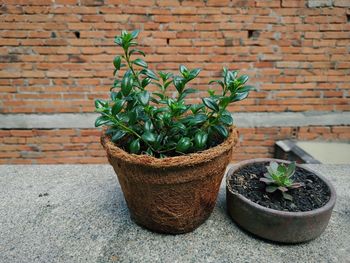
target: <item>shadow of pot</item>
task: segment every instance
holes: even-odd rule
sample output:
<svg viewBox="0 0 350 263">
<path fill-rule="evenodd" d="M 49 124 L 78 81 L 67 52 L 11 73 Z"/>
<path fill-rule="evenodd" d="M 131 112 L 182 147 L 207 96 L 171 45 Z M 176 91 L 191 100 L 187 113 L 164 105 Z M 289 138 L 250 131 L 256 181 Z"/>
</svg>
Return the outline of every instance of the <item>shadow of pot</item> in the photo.
<svg viewBox="0 0 350 263">
<path fill-rule="evenodd" d="M 283 160 L 264 158 L 259 158 L 241 162 L 233 166 L 228 170 L 226 178 L 226 196 L 228 213 L 231 217 L 239 226 L 245 230 L 262 238 L 277 242 L 288 243 L 297 243 L 309 241 L 321 235 L 327 226 L 334 206 L 336 201 L 336 193 L 333 186 L 322 176 L 318 173 L 306 167 L 298 165 L 297 166 L 311 172 L 321 179 L 326 184 L 330 191 L 330 200 L 323 206 L 314 210 L 303 212 L 288 212 L 267 208 L 253 202 L 242 195 L 234 191 L 229 184 L 230 177 L 233 177 L 238 170 L 246 166 L 256 163 L 262 163 L 269 162 L 273 160 L 277 162 L 291 163 Z"/>
<path fill-rule="evenodd" d="M 229 137 L 224 142 L 217 146 L 198 153 L 194 153 L 186 155 L 159 159 L 146 155 L 140 155 L 130 154 L 113 144 L 107 136 L 101 136 L 101 142 L 107 152 L 108 159 L 118 177 L 131 217 L 136 223 L 155 232 L 175 234 L 190 232 L 203 223 L 210 215 L 215 205 L 221 182 L 227 166 L 231 159 L 232 151 L 238 140 L 238 134 L 236 129 L 232 126 Z"/>
</svg>

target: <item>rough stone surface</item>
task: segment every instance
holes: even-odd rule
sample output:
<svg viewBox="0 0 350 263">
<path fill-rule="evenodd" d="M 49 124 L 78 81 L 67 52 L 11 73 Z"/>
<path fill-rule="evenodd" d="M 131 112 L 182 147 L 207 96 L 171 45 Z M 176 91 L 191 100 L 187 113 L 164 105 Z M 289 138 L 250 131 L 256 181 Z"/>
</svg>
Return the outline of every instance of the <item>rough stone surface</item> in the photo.
<svg viewBox="0 0 350 263">
<path fill-rule="evenodd" d="M 350 7 L 350 1 L 348 0 L 334 0 L 334 6 L 337 7 Z"/>
<path fill-rule="evenodd" d="M 332 0 L 309 0 L 308 3 L 308 7 L 312 7 L 310 8 L 317 7 L 328 7 L 332 6 L 333 2 Z"/>
<path fill-rule="evenodd" d="M 260 240 L 241 230 L 233 223 L 226 213 L 224 184 L 222 186 L 218 201 L 213 213 L 207 222 L 191 233 L 177 236 L 155 234 L 136 225 L 130 220 L 128 212 L 121 190 L 111 167 L 107 165 L 47 165 L 43 166 L 0 166 L 0 262 L 147 262 L 349 262 L 350 252 L 350 165 L 308 165 L 319 171 L 333 183 L 339 196 L 328 228 L 318 239 L 301 245 L 281 245 Z"/>
</svg>

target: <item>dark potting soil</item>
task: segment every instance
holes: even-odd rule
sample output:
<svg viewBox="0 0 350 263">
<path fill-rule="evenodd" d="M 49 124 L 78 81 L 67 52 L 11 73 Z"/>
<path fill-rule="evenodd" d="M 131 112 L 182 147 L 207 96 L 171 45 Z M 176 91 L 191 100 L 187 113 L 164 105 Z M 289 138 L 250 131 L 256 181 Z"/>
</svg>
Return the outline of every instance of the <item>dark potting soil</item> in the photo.
<svg viewBox="0 0 350 263">
<path fill-rule="evenodd" d="M 267 208 L 283 211 L 297 212 L 314 210 L 323 206 L 327 203 L 330 198 L 330 191 L 327 185 L 313 173 L 301 168 L 297 167 L 293 178 L 295 182 L 300 182 L 304 183 L 304 186 L 295 189 L 291 189 L 286 192 L 293 197 L 292 202 L 283 198 L 281 192 L 278 190 L 273 193 L 267 193 L 265 190 L 266 184 L 258 180 L 267 172 L 266 166 L 270 164 L 266 162 L 267 163 L 255 163 L 244 167 L 237 171 L 233 177 L 229 181 L 230 186 L 237 192 L 252 201 Z"/>
</svg>

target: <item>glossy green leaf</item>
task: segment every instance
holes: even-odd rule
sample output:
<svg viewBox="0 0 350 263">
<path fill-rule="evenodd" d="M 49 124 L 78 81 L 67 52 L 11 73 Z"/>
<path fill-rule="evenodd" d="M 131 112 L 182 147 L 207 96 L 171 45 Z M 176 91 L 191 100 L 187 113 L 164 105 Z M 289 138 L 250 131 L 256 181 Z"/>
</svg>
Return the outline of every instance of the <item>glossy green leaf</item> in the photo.
<svg viewBox="0 0 350 263">
<path fill-rule="evenodd" d="M 118 97 L 118 93 L 116 92 L 111 92 L 110 96 L 112 101 L 115 101 Z"/>
<path fill-rule="evenodd" d="M 200 131 L 196 133 L 194 137 L 194 142 L 196 150 L 197 149 L 202 149 L 206 148 L 206 143 L 208 138 L 208 134 L 206 132 Z"/>
<path fill-rule="evenodd" d="M 144 90 L 145 91 L 140 91 L 140 93 L 138 95 L 139 99 L 142 104 L 142 105 L 146 106 L 149 102 L 150 98 L 150 93 L 148 91 Z"/>
<path fill-rule="evenodd" d="M 116 37 L 115 37 L 114 41 L 117 45 L 121 46 L 123 42 L 122 38 L 118 36 Z"/>
<path fill-rule="evenodd" d="M 113 83 L 113 88 L 118 87 L 120 87 L 121 83 L 122 82 L 118 79 L 115 79 Z"/>
<path fill-rule="evenodd" d="M 171 113 L 167 112 L 166 111 L 163 115 L 162 113 L 162 119 L 165 123 L 169 123 L 171 119 Z"/>
<path fill-rule="evenodd" d="M 138 37 L 140 30 L 135 30 L 131 32 L 131 37 L 134 39 Z"/>
<path fill-rule="evenodd" d="M 172 73 L 165 72 L 159 71 L 158 73 L 164 83 L 165 82 L 172 76 Z"/>
<path fill-rule="evenodd" d="M 172 126 L 174 127 L 172 128 L 176 128 L 180 131 L 182 131 L 186 129 L 186 127 L 183 123 L 179 122 L 174 122 Z"/>
<path fill-rule="evenodd" d="M 198 69 L 194 69 L 190 71 L 189 76 L 190 79 L 193 79 L 197 77 L 201 70 L 202 69 L 196 68 Z"/>
<path fill-rule="evenodd" d="M 154 128 L 154 126 L 151 120 L 147 120 L 144 124 L 144 130 L 147 131 L 152 131 Z"/>
<path fill-rule="evenodd" d="M 214 111 L 218 112 L 219 111 L 219 107 L 218 105 L 213 99 L 209 98 L 202 98 L 202 100 L 205 106 L 209 108 Z"/>
<path fill-rule="evenodd" d="M 188 151 L 187 150 L 191 147 L 191 142 L 190 138 L 186 137 L 182 137 L 184 138 L 181 138 L 178 142 L 176 146 L 176 151 L 184 153 Z"/>
<path fill-rule="evenodd" d="M 134 154 L 138 154 L 140 151 L 140 140 L 138 139 L 133 140 L 130 144 L 129 147 L 129 149 L 130 153 Z"/>
<path fill-rule="evenodd" d="M 234 95 L 229 98 L 231 98 L 231 102 L 241 101 L 242 100 L 248 97 L 249 93 L 247 92 L 243 92 L 245 93 L 237 93 Z"/>
<path fill-rule="evenodd" d="M 207 91 L 210 96 L 213 97 L 215 96 L 215 90 L 209 89 Z"/>
<path fill-rule="evenodd" d="M 130 111 L 128 112 L 129 122 L 130 125 L 134 125 L 136 123 L 137 117 L 137 111 L 131 110 L 133 111 Z"/>
<path fill-rule="evenodd" d="M 141 73 L 149 77 L 150 78 L 158 81 L 159 79 L 153 71 L 148 69 L 144 69 L 140 72 L 143 72 Z"/>
<path fill-rule="evenodd" d="M 221 125 L 215 125 L 211 127 L 215 128 L 213 129 L 217 131 L 219 135 L 225 138 L 227 138 L 229 133 L 228 132 L 225 126 Z"/>
<path fill-rule="evenodd" d="M 231 98 L 229 97 L 222 97 L 224 98 L 220 99 L 219 104 L 221 107 L 226 108 L 229 103 L 231 102 Z"/>
<path fill-rule="evenodd" d="M 248 81 L 249 77 L 247 75 L 244 75 L 240 76 L 237 80 L 242 84 L 244 84 Z"/>
<path fill-rule="evenodd" d="M 113 64 L 116 70 L 119 70 L 121 66 L 121 57 L 120 56 L 116 56 L 113 61 Z"/>
<path fill-rule="evenodd" d="M 151 94 L 158 96 L 160 99 L 164 99 L 165 97 L 165 95 L 161 93 L 155 92 Z"/>
<path fill-rule="evenodd" d="M 232 81 L 234 80 L 234 76 L 231 71 L 227 70 L 225 73 L 224 81 L 226 86 L 229 86 Z"/>
<path fill-rule="evenodd" d="M 187 76 L 188 74 L 188 70 L 184 65 L 180 65 L 179 69 L 180 73 L 184 76 Z"/>
<path fill-rule="evenodd" d="M 144 52 L 138 49 L 133 49 L 129 51 L 129 56 L 133 54 L 141 54 L 142 56 L 146 56 Z"/>
<path fill-rule="evenodd" d="M 109 122 L 109 118 L 105 116 L 99 116 L 95 121 L 95 127 L 98 127 L 103 125 Z"/>
<path fill-rule="evenodd" d="M 203 113 L 201 113 L 191 116 L 188 117 L 188 125 L 192 126 L 200 124 L 205 122 L 206 120 L 207 122 L 207 115 Z"/>
<path fill-rule="evenodd" d="M 133 64 L 140 66 L 144 68 L 147 68 L 148 67 L 147 63 L 143 60 L 139 58 L 137 58 L 137 59 L 133 61 Z"/>
<path fill-rule="evenodd" d="M 121 100 L 117 99 L 114 104 L 112 108 L 112 114 L 114 115 L 118 114 L 121 110 L 125 102 L 125 100 Z"/>
<path fill-rule="evenodd" d="M 154 142 L 155 142 L 156 138 L 155 134 L 149 131 L 145 131 L 142 136 L 142 139 L 146 141 L 151 143 Z"/>
<path fill-rule="evenodd" d="M 114 128 L 108 128 L 105 133 L 106 135 L 110 135 L 115 133 L 118 129 Z"/>
<path fill-rule="evenodd" d="M 126 30 L 122 30 L 121 35 L 123 37 L 125 37 L 128 33 Z"/>
<path fill-rule="evenodd" d="M 96 109 L 103 108 L 107 105 L 105 101 L 97 99 L 95 101 L 95 107 Z"/>
<path fill-rule="evenodd" d="M 241 93 L 248 92 L 254 90 L 255 92 L 256 88 L 254 86 L 246 85 L 247 86 L 243 86 L 238 89 L 238 92 Z"/>
<path fill-rule="evenodd" d="M 151 83 L 152 79 L 147 77 L 148 78 L 144 78 L 141 83 L 141 86 L 144 88 Z"/>
<path fill-rule="evenodd" d="M 128 75 L 124 75 L 123 79 L 122 80 L 121 86 L 121 90 L 124 96 L 128 96 L 131 91 L 133 83 L 133 79 L 132 76 Z"/>
<path fill-rule="evenodd" d="M 186 89 L 183 93 L 188 94 L 198 93 L 198 90 L 191 88 Z"/>
<path fill-rule="evenodd" d="M 233 119 L 231 114 L 229 115 L 221 115 L 219 119 L 221 122 L 227 125 L 231 126 L 233 123 Z"/>
<path fill-rule="evenodd" d="M 225 80 L 228 70 L 225 66 L 224 68 L 223 66 L 222 75 L 224 79 Z"/>
<path fill-rule="evenodd" d="M 190 110 L 191 108 L 192 113 L 194 113 L 194 114 L 198 112 L 205 107 L 203 104 L 192 104 Z"/>
<path fill-rule="evenodd" d="M 183 93 L 182 92 L 185 86 L 184 80 L 183 78 L 179 76 L 175 76 L 173 79 L 173 83 L 176 89 L 179 93 Z"/>
<path fill-rule="evenodd" d="M 123 137 L 125 136 L 126 132 L 121 130 L 118 131 L 113 135 L 111 139 L 113 142 L 117 142 L 118 141 Z"/>
</svg>

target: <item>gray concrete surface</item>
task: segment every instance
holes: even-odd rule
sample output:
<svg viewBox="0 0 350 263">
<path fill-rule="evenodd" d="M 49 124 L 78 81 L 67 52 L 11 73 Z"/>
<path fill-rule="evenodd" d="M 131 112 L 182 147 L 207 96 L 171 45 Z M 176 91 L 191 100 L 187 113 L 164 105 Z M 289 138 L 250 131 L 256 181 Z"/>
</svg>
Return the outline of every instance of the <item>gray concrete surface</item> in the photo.
<svg viewBox="0 0 350 263">
<path fill-rule="evenodd" d="M 332 142 L 325 142 L 303 141 L 296 141 L 296 145 L 306 152 L 319 162 L 323 164 L 350 164 L 350 143 Z"/>
<path fill-rule="evenodd" d="M 236 125 L 240 127 L 273 127 L 277 126 L 288 127 L 292 127 L 316 125 L 350 125 L 350 112 L 313 112 L 236 112 L 232 114 Z M 65 113 L 43 114 L 38 114 L 0 114 L 0 129 L 30 129 L 34 128 L 43 129 L 68 128 L 93 128 L 96 117 L 100 115 L 96 113 Z"/>
<path fill-rule="evenodd" d="M 107 165 L 46 165 L 44 166 L 0 166 L 0 262 L 9 263 L 23 262 L 27 263 L 34 262 L 169 262 L 284 262 L 350 262 L 350 165 L 308 165 L 324 174 L 333 183 L 338 194 L 338 200 L 328 227 L 321 237 L 311 242 L 299 245 L 281 245 L 262 241 L 244 232 L 233 223 L 225 212 L 225 192 L 222 184 L 216 208 L 208 221 L 192 233 L 176 236 L 156 234 L 137 226 L 130 220 L 123 196 L 111 167 Z"/>
</svg>

